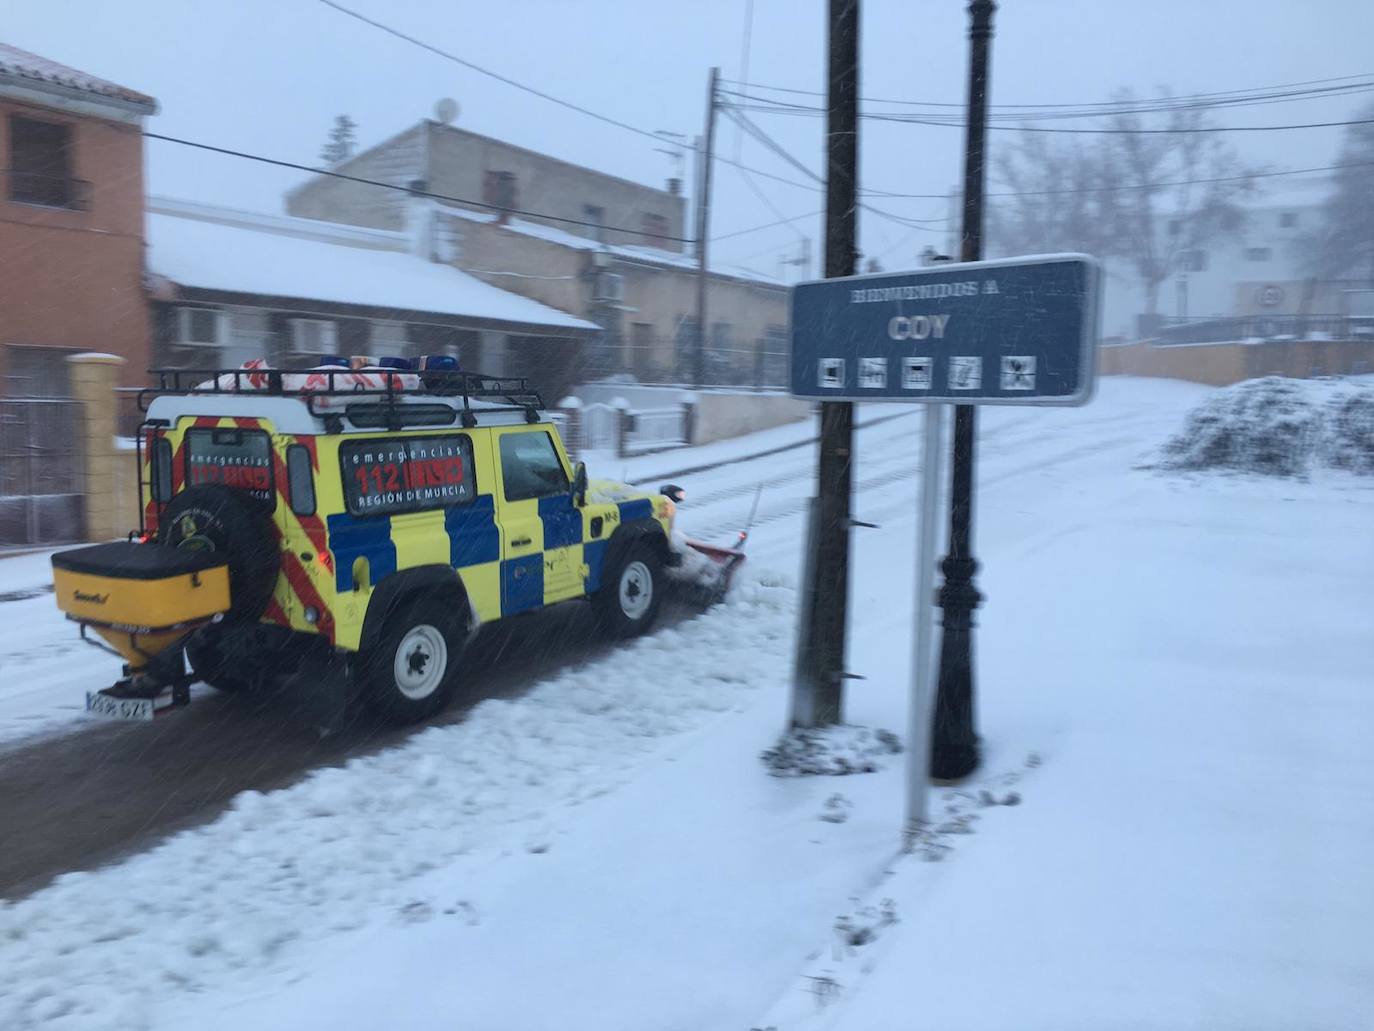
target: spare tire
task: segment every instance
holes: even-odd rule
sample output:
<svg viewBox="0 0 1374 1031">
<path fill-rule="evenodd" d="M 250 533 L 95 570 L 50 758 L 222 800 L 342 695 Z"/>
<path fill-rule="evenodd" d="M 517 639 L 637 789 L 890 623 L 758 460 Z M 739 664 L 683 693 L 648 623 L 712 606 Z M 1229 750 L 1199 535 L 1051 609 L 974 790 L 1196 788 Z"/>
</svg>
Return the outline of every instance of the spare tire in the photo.
<svg viewBox="0 0 1374 1031">
<path fill-rule="evenodd" d="M 278 538 L 268 509 L 263 503 L 235 489 L 221 485 L 200 485 L 187 488 L 172 499 L 160 515 L 158 541 L 165 546 L 209 551 L 226 557 L 229 572 L 231 608 L 225 617 L 226 621 L 240 623 L 256 621 L 261 615 L 275 587 L 280 567 L 280 556 Z"/>
</svg>

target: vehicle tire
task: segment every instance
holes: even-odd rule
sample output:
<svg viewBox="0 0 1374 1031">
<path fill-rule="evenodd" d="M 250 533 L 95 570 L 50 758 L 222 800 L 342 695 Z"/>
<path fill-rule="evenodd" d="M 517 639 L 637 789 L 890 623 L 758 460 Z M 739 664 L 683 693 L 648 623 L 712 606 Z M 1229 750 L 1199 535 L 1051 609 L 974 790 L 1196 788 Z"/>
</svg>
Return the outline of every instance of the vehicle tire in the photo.
<svg viewBox="0 0 1374 1031">
<path fill-rule="evenodd" d="M 376 641 L 358 656 L 355 671 L 363 700 L 372 711 L 389 723 L 404 724 L 422 721 L 445 709 L 459 683 L 458 670 L 467 639 L 466 606 L 452 604 L 447 597 L 430 594 L 412 593 L 402 597 L 387 618 Z"/>
<path fill-rule="evenodd" d="M 185 646 L 186 657 L 196 678 L 214 689 L 226 693 L 248 693 L 262 687 L 263 677 L 249 661 L 229 648 L 223 634 L 215 627 L 204 627 L 191 636 Z"/>
<path fill-rule="evenodd" d="M 186 488 L 169 502 L 159 518 L 158 542 L 163 545 L 209 551 L 226 556 L 229 571 L 231 607 L 224 617 L 227 623 L 250 623 L 259 619 L 274 589 L 280 568 L 280 557 L 278 536 L 266 506 L 238 490 L 220 485 L 202 485 Z"/>
<path fill-rule="evenodd" d="M 592 595 L 592 604 L 601 628 L 613 636 L 623 638 L 633 637 L 648 631 L 655 622 L 659 609 L 664 581 L 662 555 L 649 540 L 640 539 L 612 552 L 611 560 L 603 571 L 601 587 Z"/>
</svg>

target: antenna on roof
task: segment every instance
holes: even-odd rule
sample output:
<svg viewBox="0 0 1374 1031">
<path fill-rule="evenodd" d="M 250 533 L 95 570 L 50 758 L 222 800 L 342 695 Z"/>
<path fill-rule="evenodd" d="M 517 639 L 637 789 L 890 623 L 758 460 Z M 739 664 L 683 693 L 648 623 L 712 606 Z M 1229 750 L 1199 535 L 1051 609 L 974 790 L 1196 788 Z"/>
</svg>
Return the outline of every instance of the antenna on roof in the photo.
<svg viewBox="0 0 1374 1031">
<path fill-rule="evenodd" d="M 460 111 L 460 106 L 457 101 L 451 98 L 445 97 L 437 101 L 434 108 L 435 119 L 443 124 L 450 125 L 455 121 Z"/>
</svg>

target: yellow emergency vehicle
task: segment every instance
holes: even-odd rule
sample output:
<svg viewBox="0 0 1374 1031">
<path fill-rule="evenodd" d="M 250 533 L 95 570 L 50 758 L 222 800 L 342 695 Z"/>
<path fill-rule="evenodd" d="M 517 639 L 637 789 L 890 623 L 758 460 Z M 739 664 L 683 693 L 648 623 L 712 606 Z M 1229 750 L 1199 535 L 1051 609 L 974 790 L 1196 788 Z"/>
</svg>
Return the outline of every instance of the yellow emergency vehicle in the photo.
<svg viewBox="0 0 1374 1031">
<path fill-rule="evenodd" d="M 423 719 L 442 709 L 460 683 L 464 647 L 479 626 L 566 600 L 590 599 L 600 624 L 610 633 L 628 637 L 652 627 L 663 595 L 663 569 L 680 561 L 670 544 L 675 489 L 650 495 L 620 484 L 588 481 L 584 464 L 571 464 L 558 430 L 525 380 L 443 369 L 420 371 L 323 367 L 294 373 L 256 365 L 215 373 L 163 370 L 139 400 L 147 414 L 140 435 L 141 528 L 130 540 L 75 549 L 53 556 L 56 601 L 70 617 L 95 631 L 127 660 L 125 680 L 88 696 L 88 708 L 117 717 L 145 718 L 186 701 L 193 678 L 230 692 L 263 683 L 312 657 L 333 663 L 345 673 L 343 690 L 384 717 L 403 723 Z"/>
</svg>

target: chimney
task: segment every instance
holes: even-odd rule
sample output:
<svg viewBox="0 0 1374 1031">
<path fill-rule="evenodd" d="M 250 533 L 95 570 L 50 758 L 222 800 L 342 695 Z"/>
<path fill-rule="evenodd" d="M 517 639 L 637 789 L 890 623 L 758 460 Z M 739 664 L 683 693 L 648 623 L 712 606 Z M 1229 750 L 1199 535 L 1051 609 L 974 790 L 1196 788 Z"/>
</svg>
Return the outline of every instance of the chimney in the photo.
<svg viewBox="0 0 1374 1031">
<path fill-rule="evenodd" d="M 416 179 L 408 184 L 408 193 L 405 199 L 404 220 L 410 253 L 426 260 L 435 260 L 434 245 L 434 203 L 431 198 L 423 195 L 427 190 L 427 181 Z"/>
<path fill-rule="evenodd" d="M 674 196 L 680 196 L 682 188 L 682 179 L 675 177 L 667 179 L 667 191 Z"/>
</svg>

